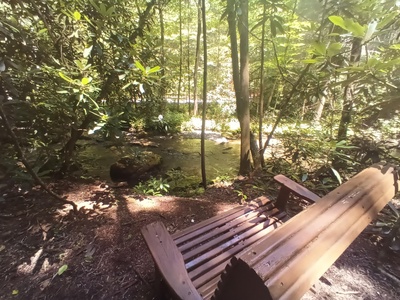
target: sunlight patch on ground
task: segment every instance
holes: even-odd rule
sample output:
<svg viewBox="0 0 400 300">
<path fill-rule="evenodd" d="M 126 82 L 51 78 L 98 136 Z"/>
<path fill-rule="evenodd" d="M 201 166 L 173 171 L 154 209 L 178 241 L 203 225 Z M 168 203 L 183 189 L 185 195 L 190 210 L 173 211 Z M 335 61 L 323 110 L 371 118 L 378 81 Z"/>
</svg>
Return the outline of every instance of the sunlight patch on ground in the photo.
<svg viewBox="0 0 400 300">
<path fill-rule="evenodd" d="M 154 199 L 148 198 L 144 198 L 143 200 L 139 200 L 134 198 L 127 198 L 127 200 L 135 201 L 135 205 L 139 208 L 147 210 L 153 210 L 153 209 L 158 207 L 158 201 Z"/>
<path fill-rule="evenodd" d="M 38 262 L 40 257 L 41 256 L 43 252 L 43 248 L 40 248 L 30 259 L 30 264 L 29 264 L 25 262 L 17 267 L 17 273 L 23 275 L 27 275 L 32 274 L 32 273 Z"/>
<path fill-rule="evenodd" d="M 239 205 L 237 204 L 230 204 L 226 203 L 223 203 L 216 205 L 216 213 L 214 214 L 218 215 L 237 206 Z"/>
</svg>

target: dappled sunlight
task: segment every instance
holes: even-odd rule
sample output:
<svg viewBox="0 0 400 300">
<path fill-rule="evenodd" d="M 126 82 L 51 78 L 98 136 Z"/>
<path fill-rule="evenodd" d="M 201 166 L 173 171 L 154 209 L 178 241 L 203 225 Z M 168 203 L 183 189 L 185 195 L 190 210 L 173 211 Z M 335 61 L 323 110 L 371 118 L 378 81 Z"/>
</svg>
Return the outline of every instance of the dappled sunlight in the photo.
<svg viewBox="0 0 400 300">
<path fill-rule="evenodd" d="M 35 253 L 30 259 L 30 263 L 26 263 L 26 262 L 23 263 L 17 267 L 17 272 L 18 274 L 27 275 L 32 274 L 34 269 L 35 269 L 41 256 L 43 252 L 43 248 L 40 248 L 39 250 L 35 252 Z"/>
<path fill-rule="evenodd" d="M 153 210 L 157 208 L 157 209 L 159 208 L 158 203 L 159 202 L 155 199 L 146 198 L 142 200 L 138 201 L 137 199 L 135 205 L 136 206 L 139 208 L 146 210 Z"/>
<path fill-rule="evenodd" d="M 215 205 L 216 215 L 217 215 L 229 210 L 230 209 L 234 208 L 235 207 L 239 205 L 237 204 L 221 203 L 219 203 Z"/>
</svg>

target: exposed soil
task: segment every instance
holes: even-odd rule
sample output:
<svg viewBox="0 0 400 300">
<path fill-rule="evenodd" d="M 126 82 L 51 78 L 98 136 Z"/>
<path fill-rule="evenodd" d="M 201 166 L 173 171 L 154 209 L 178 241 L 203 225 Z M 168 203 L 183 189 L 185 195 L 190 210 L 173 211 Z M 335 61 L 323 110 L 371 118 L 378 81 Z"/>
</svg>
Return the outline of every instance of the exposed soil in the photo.
<svg viewBox="0 0 400 300">
<path fill-rule="evenodd" d="M 215 186 L 209 189 L 202 195 L 195 198 L 179 198 L 171 196 L 157 197 L 139 197 L 128 187 L 110 188 L 103 182 L 80 182 L 70 181 L 60 181 L 51 185 L 53 190 L 76 202 L 80 208 L 80 215 L 71 214 L 70 208 L 57 203 L 49 196 L 37 188 L 26 188 L 16 185 L 0 185 L 0 299 L 154 299 L 154 268 L 152 259 L 140 234 L 140 228 L 144 225 L 157 220 L 163 221 L 171 233 L 217 214 L 238 204 L 240 200 L 234 186 Z M 400 278 L 400 255 L 390 252 L 386 252 L 384 263 L 377 264 L 379 253 L 382 249 L 381 243 L 377 237 L 365 231 L 357 239 L 304 297 L 304 299 L 400 299 L 399 281 L 394 277 Z M 258 195 L 249 182 L 243 181 L 237 183 L 250 199 Z M 304 208 L 293 200 L 289 202 L 290 213 L 295 213 Z M 68 266 L 67 270 L 60 275 L 56 274 L 64 264 Z M 377 267 L 384 267 L 385 271 L 380 271 Z"/>
</svg>

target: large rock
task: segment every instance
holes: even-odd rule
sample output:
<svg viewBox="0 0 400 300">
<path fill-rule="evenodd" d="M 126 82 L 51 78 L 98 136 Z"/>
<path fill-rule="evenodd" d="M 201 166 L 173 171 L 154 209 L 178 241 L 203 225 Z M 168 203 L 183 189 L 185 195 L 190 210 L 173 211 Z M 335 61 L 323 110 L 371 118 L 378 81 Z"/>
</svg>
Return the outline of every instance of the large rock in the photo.
<svg viewBox="0 0 400 300">
<path fill-rule="evenodd" d="M 124 157 L 120 159 L 115 163 L 110 166 L 110 176 L 112 181 L 117 182 L 126 182 L 131 183 L 140 180 L 148 172 L 159 166 L 161 163 L 161 156 L 149 151 L 144 151 L 131 157 Z"/>
</svg>

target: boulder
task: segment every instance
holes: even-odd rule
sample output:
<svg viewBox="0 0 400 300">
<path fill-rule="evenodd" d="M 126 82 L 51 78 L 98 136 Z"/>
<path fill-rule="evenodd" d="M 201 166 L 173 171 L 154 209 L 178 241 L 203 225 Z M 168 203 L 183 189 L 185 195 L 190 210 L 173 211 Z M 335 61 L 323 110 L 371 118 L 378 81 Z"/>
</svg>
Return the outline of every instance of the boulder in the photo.
<svg viewBox="0 0 400 300">
<path fill-rule="evenodd" d="M 150 171 L 154 169 L 160 165 L 162 161 L 161 156 L 152 152 L 148 151 L 143 151 L 133 156 L 125 157 L 121 158 L 115 163 L 110 166 L 110 177 L 113 182 L 126 182 L 131 183 L 140 180 L 144 176 Z"/>
</svg>

